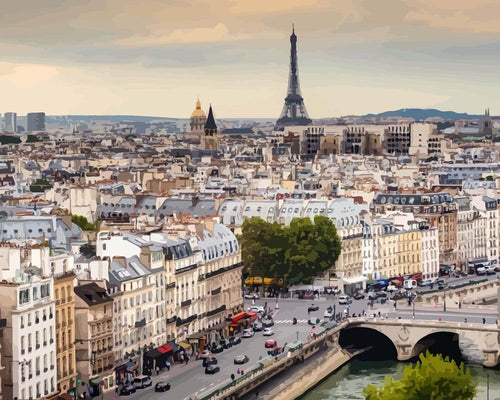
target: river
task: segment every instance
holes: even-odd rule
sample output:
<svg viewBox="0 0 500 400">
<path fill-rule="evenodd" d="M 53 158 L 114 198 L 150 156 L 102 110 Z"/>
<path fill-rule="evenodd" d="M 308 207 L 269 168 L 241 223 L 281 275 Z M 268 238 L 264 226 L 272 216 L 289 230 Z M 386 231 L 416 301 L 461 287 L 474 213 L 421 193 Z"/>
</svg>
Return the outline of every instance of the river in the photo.
<svg viewBox="0 0 500 400">
<path fill-rule="evenodd" d="M 364 400 L 363 389 L 369 384 L 378 385 L 382 383 L 387 375 L 398 379 L 402 377 L 403 370 L 407 364 L 391 360 L 379 361 L 366 361 L 354 359 L 336 372 L 328 377 L 322 382 L 299 399 L 304 400 Z M 471 374 L 478 377 L 478 392 L 475 399 L 486 400 L 487 373 L 489 373 L 490 400 L 494 400 L 500 397 L 500 370 L 485 369 L 476 364 L 470 364 Z"/>
</svg>

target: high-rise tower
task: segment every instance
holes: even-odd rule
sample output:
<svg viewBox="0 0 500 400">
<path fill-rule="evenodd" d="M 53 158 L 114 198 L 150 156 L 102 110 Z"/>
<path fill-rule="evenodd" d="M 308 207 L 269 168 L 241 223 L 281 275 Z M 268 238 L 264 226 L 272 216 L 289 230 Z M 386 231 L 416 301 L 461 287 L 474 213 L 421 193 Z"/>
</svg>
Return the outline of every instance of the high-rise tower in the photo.
<svg viewBox="0 0 500 400">
<path fill-rule="evenodd" d="M 289 77 L 287 94 L 284 106 L 280 116 L 275 125 L 279 127 L 294 125 L 308 125 L 312 122 L 307 113 L 301 93 L 298 76 L 297 53 L 296 42 L 297 44 L 297 37 L 294 32 L 294 28 L 292 28 L 292 33 L 290 37 L 291 48 Z"/>
</svg>

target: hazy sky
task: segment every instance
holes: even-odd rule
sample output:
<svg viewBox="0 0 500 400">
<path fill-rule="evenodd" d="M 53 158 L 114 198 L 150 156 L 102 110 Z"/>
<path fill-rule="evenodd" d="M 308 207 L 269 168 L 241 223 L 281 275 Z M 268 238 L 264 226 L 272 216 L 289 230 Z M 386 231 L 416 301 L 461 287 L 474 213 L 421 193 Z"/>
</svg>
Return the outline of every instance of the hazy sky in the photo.
<svg viewBox="0 0 500 400">
<path fill-rule="evenodd" d="M 493 114 L 500 114 L 500 1 L 474 0 L 119 0 L 4 0 L 0 9 L 0 113 L 15 111 L 21 114 L 31 111 L 44 111 L 48 114 L 122 114 L 189 117 L 198 95 L 205 110 L 211 102 L 217 117 L 279 117 L 286 91 L 289 57 L 289 35 L 293 22 L 298 36 L 298 57 L 301 86 L 307 109 L 312 118 L 374 112 L 407 107 L 430 107 L 480 113 L 489 105 Z"/>
</svg>

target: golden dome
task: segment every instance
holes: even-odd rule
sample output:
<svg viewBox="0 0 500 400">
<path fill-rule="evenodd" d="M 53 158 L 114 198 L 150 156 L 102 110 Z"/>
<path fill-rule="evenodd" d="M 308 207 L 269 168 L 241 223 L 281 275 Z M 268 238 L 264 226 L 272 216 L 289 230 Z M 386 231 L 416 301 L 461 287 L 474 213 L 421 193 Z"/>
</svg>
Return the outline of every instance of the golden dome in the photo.
<svg viewBox="0 0 500 400">
<path fill-rule="evenodd" d="M 199 100 L 199 98 L 196 103 L 196 107 L 194 111 L 192 112 L 191 117 L 192 118 L 198 118 L 203 117 L 201 118 L 206 118 L 206 114 L 205 113 L 201 108 L 201 104 Z"/>
</svg>

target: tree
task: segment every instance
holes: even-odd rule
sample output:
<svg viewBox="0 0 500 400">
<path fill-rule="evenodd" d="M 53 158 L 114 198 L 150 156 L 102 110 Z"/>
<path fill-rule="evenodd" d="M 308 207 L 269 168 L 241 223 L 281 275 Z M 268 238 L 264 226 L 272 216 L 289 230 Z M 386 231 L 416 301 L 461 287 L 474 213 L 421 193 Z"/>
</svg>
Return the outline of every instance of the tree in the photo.
<svg viewBox="0 0 500 400">
<path fill-rule="evenodd" d="M 441 400 L 472 400 L 476 393 L 476 381 L 470 374 L 470 370 L 464 367 L 463 363 L 458 365 L 447 357 L 443 359 L 443 355 L 433 355 L 428 352 L 419 356 L 419 360 L 416 364 L 407 366 L 404 370 L 402 379 L 398 381 L 394 381 L 391 377 L 387 377 L 384 383 L 379 387 L 368 385 L 363 392 L 366 400 L 422 400 L 426 399 Z"/>
<path fill-rule="evenodd" d="M 73 223 L 79 226 L 82 230 L 87 231 L 98 231 L 99 228 L 97 222 L 96 223 L 92 223 L 88 222 L 87 218 L 83 216 L 76 215 L 72 215 L 71 219 L 72 223 Z"/>
<path fill-rule="evenodd" d="M 314 224 L 309 218 L 297 218 L 292 220 L 291 224 L 287 227 L 277 223 L 268 223 L 258 217 L 253 217 L 244 221 L 242 228 L 242 234 L 239 238 L 242 251 L 242 258 L 247 272 L 254 276 L 282 278 L 287 282 L 298 281 L 306 282 L 332 266 L 340 254 L 341 244 L 334 225 L 327 217 L 320 216 L 315 218 Z"/>
</svg>

